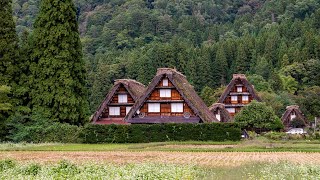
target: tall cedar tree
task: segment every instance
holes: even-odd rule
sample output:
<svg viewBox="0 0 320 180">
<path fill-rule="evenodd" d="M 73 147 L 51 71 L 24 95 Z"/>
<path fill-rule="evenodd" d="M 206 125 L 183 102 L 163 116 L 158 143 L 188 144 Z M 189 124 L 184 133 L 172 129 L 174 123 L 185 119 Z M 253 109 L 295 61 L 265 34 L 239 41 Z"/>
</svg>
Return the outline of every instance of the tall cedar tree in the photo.
<svg viewBox="0 0 320 180">
<path fill-rule="evenodd" d="M 18 41 L 15 29 L 15 24 L 13 20 L 12 11 L 12 0 L 1 0 L 0 3 L 0 85 L 9 85 L 11 86 L 15 80 L 14 78 L 18 71 L 17 62 L 18 45 Z"/>
<path fill-rule="evenodd" d="M 33 108 L 43 108 L 44 111 L 49 114 L 51 119 L 72 124 L 83 124 L 86 116 L 87 107 L 86 78 L 85 64 L 83 59 L 77 21 L 76 20 L 76 10 L 72 0 L 41 0 L 40 11 L 34 25 L 34 50 L 32 56 L 33 60 L 31 68 L 34 86 L 32 92 L 32 100 Z"/>
<path fill-rule="evenodd" d="M 17 82 L 19 79 L 19 70 L 18 59 L 19 55 L 18 46 L 18 40 L 15 29 L 15 22 L 13 21 L 12 8 L 12 0 L 1 0 L 0 3 L 0 141 L 3 141 L 8 132 L 7 123 L 7 118 L 11 115 L 12 111 L 12 105 L 16 105 L 17 98 L 13 98 L 12 94 L 10 91 L 11 87 L 14 92 L 17 87 Z"/>
</svg>

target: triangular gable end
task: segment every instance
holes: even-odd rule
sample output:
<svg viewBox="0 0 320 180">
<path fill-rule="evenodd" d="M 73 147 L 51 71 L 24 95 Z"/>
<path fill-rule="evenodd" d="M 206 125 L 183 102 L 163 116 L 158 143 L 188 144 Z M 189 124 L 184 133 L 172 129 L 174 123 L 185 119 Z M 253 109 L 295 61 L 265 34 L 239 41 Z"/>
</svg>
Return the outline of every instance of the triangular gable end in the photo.
<svg viewBox="0 0 320 180">
<path fill-rule="evenodd" d="M 307 126 L 308 124 L 308 123 L 304 115 L 301 111 L 299 107 L 299 106 L 296 105 L 286 106 L 286 110 L 285 112 L 281 118 L 282 122 L 286 129 L 290 128 L 290 124 L 293 119 L 298 118 L 302 120 L 303 120 L 304 126 Z"/>
<path fill-rule="evenodd" d="M 145 95 L 140 98 L 125 119 L 130 123 L 188 123 L 197 123 L 201 122 L 198 110 L 193 107 L 188 99 L 184 96 L 183 92 L 179 90 L 175 84 L 172 74 L 163 74 L 165 75 L 155 77 L 149 86 L 147 92 L 146 90 Z"/>
<path fill-rule="evenodd" d="M 234 73 L 233 78 L 226 88 L 222 95 L 220 97 L 218 101 L 218 103 L 220 103 L 224 104 L 226 109 L 227 109 L 231 116 L 233 116 L 238 112 L 240 111 L 242 107 L 250 103 L 252 100 L 261 101 L 260 97 L 257 95 L 254 89 L 253 85 L 251 85 L 244 74 L 235 74 Z"/>
<path fill-rule="evenodd" d="M 134 93 L 129 86 L 129 82 L 133 82 L 135 83 L 139 86 L 144 87 L 141 83 L 139 84 L 136 83 L 139 83 L 133 80 L 129 80 L 125 79 L 126 80 L 120 80 L 116 81 L 114 86 L 111 89 L 91 119 L 92 123 L 97 124 L 127 124 L 124 120 L 124 118 L 134 104 L 134 103 L 139 97 L 138 93 Z"/>
<path fill-rule="evenodd" d="M 201 99 L 196 93 L 193 88 L 188 82 L 185 77 L 185 76 L 173 69 L 165 68 L 159 68 L 157 74 L 149 85 L 145 93 L 136 103 L 125 118 L 126 121 L 130 123 L 188 123 L 211 122 L 218 122 L 218 120 L 212 115 L 207 107 Z M 165 79 L 167 78 L 169 82 L 169 86 L 163 86 L 163 79 Z"/>
</svg>

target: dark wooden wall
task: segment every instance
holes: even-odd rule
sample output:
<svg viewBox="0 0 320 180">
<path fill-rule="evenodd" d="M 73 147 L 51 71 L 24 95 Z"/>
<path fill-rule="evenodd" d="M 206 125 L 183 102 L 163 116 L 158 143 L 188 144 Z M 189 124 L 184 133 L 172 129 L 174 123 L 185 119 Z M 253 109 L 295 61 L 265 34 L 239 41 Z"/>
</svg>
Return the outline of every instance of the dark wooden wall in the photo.
<svg viewBox="0 0 320 180">
<path fill-rule="evenodd" d="M 140 110 L 140 112 L 144 112 L 146 116 L 183 116 L 184 112 L 188 112 L 193 116 L 195 115 L 194 114 L 192 110 L 188 105 L 183 99 L 183 98 L 178 91 L 170 81 L 169 79 L 168 86 L 162 86 L 163 84 L 163 80 L 161 80 L 152 92 L 151 94 Z M 159 113 L 155 112 L 148 112 L 148 101 L 151 102 L 156 103 L 160 103 L 160 111 Z M 171 112 L 171 103 L 183 103 L 183 112 L 179 113 L 175 112 Z M 171 89 L 171 97 L 160 97 L 160 89 Z"/>
</svg>

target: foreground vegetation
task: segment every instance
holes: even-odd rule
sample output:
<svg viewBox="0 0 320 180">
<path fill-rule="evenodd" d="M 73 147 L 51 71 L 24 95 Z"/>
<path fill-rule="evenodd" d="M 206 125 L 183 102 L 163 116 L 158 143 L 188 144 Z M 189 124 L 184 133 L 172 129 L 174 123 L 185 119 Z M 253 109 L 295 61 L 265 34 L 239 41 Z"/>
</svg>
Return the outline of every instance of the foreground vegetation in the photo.
<svg viewBox="0 0 320 180">
<path fill-rule="evenodd" d="M 75 164 L 65 161 L 61 161 L 56 164 L 45 164 L 31 163 L 23 164 L 10 160 L 0 161 L 0 178 L 3 179 L 219 179 L 223 178 L 234 179 L 313 179 L 320 177 L 320 166 L 302 165 L 296 165 L 285 162 L 274 164 L 252 164 L 241 167 L 223 168 L 205 168 L 192 165 L 159 164 L 151 163 L 117 165 L 108 163 L 104 164 L 88 163 L 80 165 Z"/>
</svg>

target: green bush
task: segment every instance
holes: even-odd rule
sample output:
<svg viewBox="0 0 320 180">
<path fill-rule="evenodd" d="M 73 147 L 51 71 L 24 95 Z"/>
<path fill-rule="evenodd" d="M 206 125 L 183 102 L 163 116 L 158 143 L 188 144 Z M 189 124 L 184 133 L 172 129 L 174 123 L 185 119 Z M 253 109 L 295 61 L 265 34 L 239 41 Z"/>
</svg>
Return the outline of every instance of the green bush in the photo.
<svg viewBox="0 0 320 180">
<path fill-rule="evenodd" d="M 120 125 L 97 125 L 89 124 L 85 126 L 82 130 L 80 134 L 80 138 L 83 143 L 140 143 L 153 142 L 176 141 L 187 141 L 191 140 L 198 141 L 225 141 L 229 140 L 233 141 L 237 141 L 241 139 L 241 133 L 240 129 L 235 124 L 229 123 L 212 123 L 210 124 L 154 124 L 150 125 L 146 124 Z"/>
<path fill-rule="evenodd" d="M 253 130 L 260 133 L 263 132 L 271 130 L 275 131 L 279 131 L 283 129 L 283 125 L 279 117 L 276 116 L 274 111 L 271 107 L 266 105 L 266 103 L 262 102 L 252 101 L 250 104 L 242 108 L 242 110 L 238 113 L 237 113 L 235 117 L 235 121 L 242 129 Z"/>
<path fill-rule="evenodd" d="M 289 140 L 301 140 L 306 139 L 306 135 L 302 134 L 289 134 L 287 135 Z"/>
<path fill-rule="evenodd" d="M 269 132 L 265 134 L 264 133 L 264 137 L 265 137 L 272 140 L 280 140 L 285 139 L 287 138 L 287 134 L 283 132 L 271 132 L 273 131 Z"/>
<path fill-rule="evenodd" d="M 29 116 L 25 116 L 18 114 L 12 117 L 9 124 L 10 129 L 10 133 L 7 138 L 11 141 L 16 142 L 32 142 L 36 143 L 49 142 L 74 143 L 80 142 L 78 138 L 80 132 L 82 127 L 74 126 L 76 125 L 71 125 L 66 123 L 54 122 L 48 119 L 45 114 L 36 112 Z"/>
</svg>

